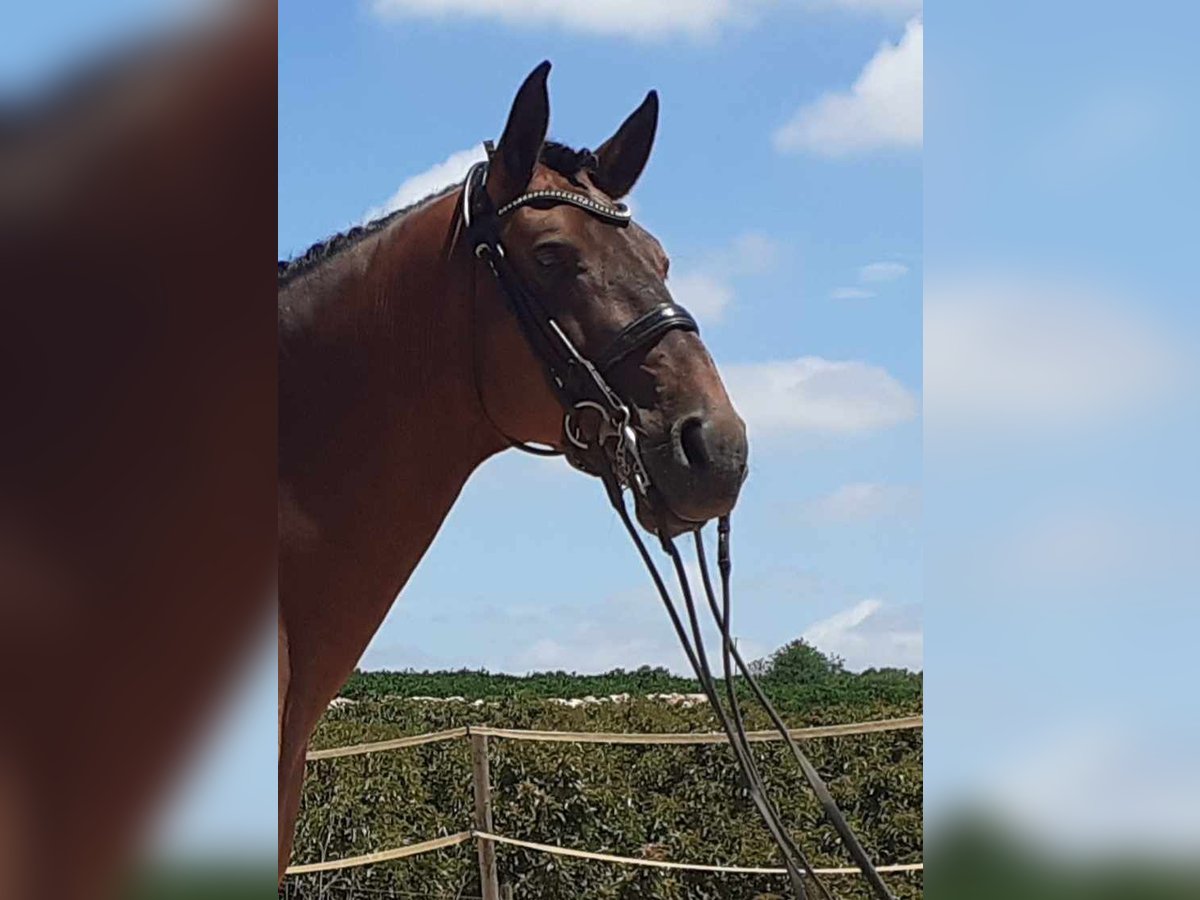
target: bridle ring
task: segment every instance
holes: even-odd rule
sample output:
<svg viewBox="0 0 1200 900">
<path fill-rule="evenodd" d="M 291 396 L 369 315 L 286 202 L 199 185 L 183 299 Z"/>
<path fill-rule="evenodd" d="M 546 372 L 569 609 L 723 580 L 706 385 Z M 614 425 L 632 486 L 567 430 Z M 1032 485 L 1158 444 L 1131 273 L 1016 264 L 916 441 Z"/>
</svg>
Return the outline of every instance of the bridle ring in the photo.
<svg viewBox="0 0 1200 900">
<path fill-rule="evenodd" d="M 609 421 L 608 410 L 598 402 L 590 400 L 583 400 L 576 403 L 564 416 L 564 432 L 569 442 L 578 449 L 585 451 L 590 449 L 591 445 L 584 441 L 573 424 L 573 416 L 578 410 L 589 408 L 596 410 L 601 416 L 603 421 Z"/>
</svg>

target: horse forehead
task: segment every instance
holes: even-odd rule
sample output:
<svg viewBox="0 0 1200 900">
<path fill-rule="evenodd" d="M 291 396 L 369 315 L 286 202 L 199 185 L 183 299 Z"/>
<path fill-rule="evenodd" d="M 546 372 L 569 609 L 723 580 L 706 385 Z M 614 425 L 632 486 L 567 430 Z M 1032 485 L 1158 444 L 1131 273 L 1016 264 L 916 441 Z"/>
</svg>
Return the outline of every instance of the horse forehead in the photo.
<svg viewBox="0 0 1200 900">
<path fill-rule="evenodd" d="M 605 223 L 597 223 L 601 226 L 592 235 L 608 238 L 614 248 L 626 253 L 630 253 L 656 268 L 664 267 L 668 260 L 667 254 L 657 238 L 636 222 L 631 222 L 627 228 L 617 228 Z M 615 201 L 594 184 L 588 172 L 584 170 L 576 174 L 574 182 L 566 176 L 539 163 L 525 191 L 546 190 L 563 190 L 583 194 L 608 205 L 615 205 Z M 567 212 L 565 220 L 578 222 L 581 227 L 594 220 L 585 213 L 580 218 L 569 214 L 577 211 L 570 207 L 556 207 Z"/>
<path fill-rule="evenodd" d="M 660 241 L 653 234 L 636 222 L 631 222 L 627 230 L 633 243 L 637 246 L 641 247 L 651 262 L 658 267 L 665 267 L 669 261 L 669 257 Z"/>
<path fill-rule="evenodd" d="M 584 194 L 610 205 L 614 201 L 595 185 L 586 169 L 580 171 L 571 178 L 544 164 L 540 163 L 536 166 L 526 191 L 550 189 L 565 190 Z"/>
</svg>

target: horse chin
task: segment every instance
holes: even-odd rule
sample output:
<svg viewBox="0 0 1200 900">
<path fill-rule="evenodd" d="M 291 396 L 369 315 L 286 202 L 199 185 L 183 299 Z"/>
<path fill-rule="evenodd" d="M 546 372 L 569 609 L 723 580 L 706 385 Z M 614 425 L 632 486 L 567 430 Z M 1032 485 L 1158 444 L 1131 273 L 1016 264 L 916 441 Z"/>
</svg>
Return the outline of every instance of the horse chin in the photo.
<svg viewBox="0 0 1200 900">
<path fill-rule="evenodd" d="M 679 536 L 702 528 L 705 523 L 685 519 L 677 515 L 660 498 L 656 496 L 652 503 L 638 496 L 635 500 L 635 512 L 637 520 L 646 531 L 655 536 L 673 539 Z"/>
</svg>

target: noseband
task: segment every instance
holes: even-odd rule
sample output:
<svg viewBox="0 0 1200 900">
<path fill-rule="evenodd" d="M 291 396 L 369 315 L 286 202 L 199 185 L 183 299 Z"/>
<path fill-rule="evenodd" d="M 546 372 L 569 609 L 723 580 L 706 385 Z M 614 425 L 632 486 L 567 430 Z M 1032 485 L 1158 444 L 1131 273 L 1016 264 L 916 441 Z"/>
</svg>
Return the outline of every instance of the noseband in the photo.
<svg viewBox="0 0 1200 900">
<path fill-rule="evenodd" d="M 665 528 L 660 497 L 650 501 L 651 482 L 640 455 L 630 407 L 605 379 L 614 366 L 634 353 L 649 348 L 671 330 L 699 331 L 693 316 L 675 303 L 661 303 L 624 326 L 594 362 L 583 355 L 511 266 L 498 236 L 503 218 L 521 207 L 571 205 L 615 227 L 627 227 L 632 217 L 624 204 L 607 205 L 585 194 L 566 190 L 529 191 L 496 209 L 485 189 L 488 162 L 477 163 L 468 171 L 462 192 L 460 224 L 475 257 L 485 261 L 508 301 L 530 345 L 543 364 L 565 412 L 563 426 L 569 463 L 601 478 L 608 495 L 649 572 L 686 655 L 736 757 L 748 793 L 781 852 L 796 899 L 807 900 L 806 882 L 828 900 L 833 898 L 780 819 L 779 812 L 768 796 L 749 744 L 733 675 L 738 671 L 787 744 L 816 797 L 879 900 L 894 900 L 818 774 L 757 682 L 731 637 L 729 517 L 722 517 L 718 525 L 718 557 L 722 602 L 718 605 L 705 554 L 701 523 L 695 523 L 693 535 L 705 598 L 722 637 L 721 659 L 728 713 L 719 696 L 702 635 L 695 602 L 680 553 Z M 660 516 L 659 541 L 673 565 L 685 604 L 690 635 L 643 540 L 626 509 L 624 487 L 632 488 Z M 574 418 L 588 409 L 598 414 L 601 422 L 592 441 L 585 436 Z M 508 436 L 492 422 L 512 446 L 541 455 L 555 455 L 559 452 L 531 446 Z M 484 142 L 490 159 L 493 147 Z"/>
<path fill-rule="evenodd" d="M 568 447 L 565 455 L 571 464 L 596 476 L 605 474 L 598 450 L 604 453 L 621 486 L 629 486 L 645 499 L 650 489 L 650 479 L 641 458 L 630 406 L 607 381 L 613 367 L 634 353 L 648 349 L 671 330 L 698 332 L 697 322 L 685 309 L 672 302 L 661 303 L 627 324 L 593 360 L 583 355 L 510 263 L 499 237 L 503 219 L 524 206 L 544 208 L 563 205 L 575 207 L 614 227 L 627 228 L 632 216 L 624 204 L 609 205 L 582 193 L 558 189 L 526 192 L 496 209 L 485 188 L 489 162 L 476 163 L 466 175 L 461 202 L 461 223 L 474 256 L 486 262 L 512 309 L 527 340 L 544 365 L 551 384 L 564 409 L 563 433 Z M 576 420 L 588 409 L 598 414 L 600 425 L 590 440 Z M 511 438 L 504 435 L 514 447 L 543 455 L 556 454 Z"/>
</svg>

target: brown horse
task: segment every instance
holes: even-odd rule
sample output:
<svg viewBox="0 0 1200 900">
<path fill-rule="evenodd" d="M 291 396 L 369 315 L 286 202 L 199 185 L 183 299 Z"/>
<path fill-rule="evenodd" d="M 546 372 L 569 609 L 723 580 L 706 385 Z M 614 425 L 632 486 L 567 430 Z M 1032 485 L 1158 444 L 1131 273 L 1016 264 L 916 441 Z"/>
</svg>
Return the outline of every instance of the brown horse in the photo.
<svg viewBox="0 0 1200 900">
<path fill-rule="evenodd" d="M 290 853 L 308 739 L 322 711 L 341 686 L 431 542 L 467 479 L 484 460 L 520 439 L 564 447 L 564 411 L 497 283 L 463 238 L 459 217 L 462 192 L 453 187 L 398 213 L 313 248 L 303 258 L 280 266 L 279 329 L 280 620 L 279 625 L 279 864 L 281 875 Z M 746 471 L 746 432 L 697 333 L 676 328 L 624 358 L 606 377 L 630 406 L 645 465 L 663 503 L 656 511 L 639 498 L 638 514 L 644 526 L 681 532 L 733 508 Z M 526 206 L 502 221 L 507 260 L 585 356 L 596 355 L 630 322 L 668 300 L 666 253 L 652 236 L 636 225 L 616 229 L 575 205 Z M 546 142 L 548 62 L 529 75 L 517 95 L 487 175 L 487 195 L 496 208 L 531 190 L 571 191 L 610 207 L 630 191 L 647 162 L 657 126 L 658 102 L 654 92 L 594 154 Z"/>
</svg>

